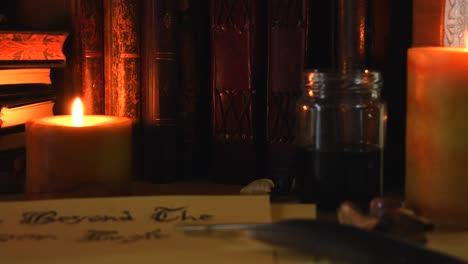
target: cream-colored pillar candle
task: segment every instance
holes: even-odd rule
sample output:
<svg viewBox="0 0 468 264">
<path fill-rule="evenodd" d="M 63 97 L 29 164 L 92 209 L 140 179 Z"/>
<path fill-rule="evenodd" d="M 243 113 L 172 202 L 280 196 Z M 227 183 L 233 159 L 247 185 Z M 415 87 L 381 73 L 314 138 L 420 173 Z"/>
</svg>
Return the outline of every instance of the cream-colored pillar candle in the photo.
<svg viewBox="0 0 468 264">
<path fill-rule="evenodd" d="M 436 47 L 415 47 L 408 50 L 408 60 L 406 150 L 406 202 L 409 207 L 440 225 L 468 227 L 468 77 L 468 49 L 460 48 Z"/>
<path fill-rule="evenodd" d="M 132 174 L 132 120 L 124 117 L 93 115 L 85 115 L 76 123 L 72 116 L 54 116 L 28 121 L 26 125 L 26 195 L 32 199 L 73 197 L 106 196 L 124 195 L 130 193 Z"/>
</svg>

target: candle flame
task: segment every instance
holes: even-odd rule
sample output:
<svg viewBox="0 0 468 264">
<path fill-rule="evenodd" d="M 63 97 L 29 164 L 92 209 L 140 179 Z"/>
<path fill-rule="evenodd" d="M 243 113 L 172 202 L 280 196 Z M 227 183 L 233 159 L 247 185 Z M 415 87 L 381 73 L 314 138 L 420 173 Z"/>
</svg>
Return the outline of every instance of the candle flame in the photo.
<svg viewBox="0 0 468 264">
<path fill-rule="evenodd" d="M 83 114 L 84 110 L 83 109 L 83 105 L 79 97 L 77 97 L 74 101 L 72 107 L 72 122 L 74 126 L 83 126 Z"/>
<path fill-rule="evenodd" d="M 314 81 L 315 75 L 314 73 L 309 73 L 308 77 L 308 81 L 307 86 L 310 86 L 314 85 Z"/>
</svg>

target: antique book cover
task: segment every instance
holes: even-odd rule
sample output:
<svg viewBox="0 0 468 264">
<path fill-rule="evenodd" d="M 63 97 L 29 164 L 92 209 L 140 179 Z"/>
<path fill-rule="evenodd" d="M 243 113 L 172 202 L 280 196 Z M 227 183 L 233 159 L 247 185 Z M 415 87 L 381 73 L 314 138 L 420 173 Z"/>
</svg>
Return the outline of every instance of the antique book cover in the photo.
<svg viewBox="0 0 468 264">
<path fill-rule="evenodd" d="M 264 121 L 258 120 L 265 117 L 265 112 L 256 112 L 265 108 L 260 101 L 257 105 L 257 100 L 265 96 L 266 84 L 266 25 L 266 9 L 262 1 L 251 0 L 245 1 L 235 0 L 221 1 L 211 0 L 211 61 L 212 123 L 213 146 L 212 173 L 215 181 L 244 183 L 256 177 L 261 150 L 257 148 L 258 136 L 266 129 L 258 128 L 254 124 L 260 124 L 264 127 Z"/>
<path fill-rule="evenodd" d="M 143 167 L 142 171 L 149 174 L 142 176 L 154 182 L 163 182 L 174 180 L 182 167 L 177 165 L 180 158 L 181 134 L 181 129 L 178 118 L 181 113 L 181 75 L 178 50 L 179 44 L 178 39 L 179 35 L 179 1 L 165 0 L 152 0 L 142 2 L 141 33 L 141 51 L 142 55 L 141 78 L 142 135 L 144 142 L 142 146 L 142 155 L 141 159 Z M 158 169 L 157 176 L 153 173 L 155 165 Z"/>
<path fill-rule="evenodd" d="M 70 114 L 70 109 L 72 100 L 81 93 L 82 81 L 81 77 L 82 75 L 81 59 L 82 41 L 85 39 L 80 39 L 82 27 L 77 23 L 80 16 L 79 7 L 84 0 L 73 0 L 69 1 L 51 0 L 35 1 L 37 0 L 15 0 L 15 24 L 20 27 L 27 28 L 35 28 L 39 30 L 61 30 L 66 29 L 69 35 L 64 44 L 63 51 L 67 59 L 65 68 L 52 68 L 51 73 L 52 86 L 57 90 L 57 99 L 54 105 L 54 112 L 57 114 Z M 102 10 L 89 10 L 89 12 L 102 12 Z"/>
<path fill-rule="evenodd" d="M 53 107 L 55 98 L 51 96 L 47 96 L 42 98 L 30 98 L 17 100 L 13 102 L 7 102 L 9 103 L 2 102 L 0 110 L 0 128 L 10 127 L 24 124 L 30 119 L 34 119 L 53 115 Z"/>
<path fill-rule="evenodd" d="M 221 3 L 212 0 L 212 66 L 213 126 L 214 144 L 213 163 L 214 173 L 223 173 L 220 177 L 233 178 L 241 182 L 259 177 L 283 178 L 289 175 L 288 171 L 294 150 L 292 143 L 294 136 L 294 111 L 296 101 L 301 92 L 301 76 L 305 64 L 308 2 L 302 0 L 280 1 L 253 1 L 229 1 Z"/>
<path fill-rule="evenodd" d="M 0 54 L 0 67 L 18 68 L 21 67 L 64 67 L 66 63 L 66 57 L 63 51 L 63 47 L 68 34 L 67 32 L 51 31 L 13 30 L 0 30 L 0 50 L 3 50 Z"/>
<path fill-rule="evenodd" d="M 106 114 L 111 115 L 129 117 L 138 120 L 140 116 L 140 40 L 139 5 L 140 1 L 136 0 L 104 0 L 104 38 L 105 96 Z"/>
<path fill-rule="evenodd" d="M 105 102 L 104 98 L 105 94 L 104 81 L 104 59 L 103 55 L 104 49 L 104 17 L 103 0 L 75 0 L 73 25 L 74 29 L 74 54 L 77 69 L 74 72 L 79 83 L 79 92 L 84 105 L 86 114 L 105 114 Z"/>
<path fill-rule="evenodd" d="M 308 2 L 303 0 L 292 0 L 286 1 L 274 0 L 270 2 L 268 18 L 268 71 L 267 110 L 267 122 L 266 138 L 267 142 L 266 161 L 266 172 L 269 177 L 281 182 L 289 181 L 292 176 L 291 165 L 295 150 L 293 144 L 295 129 L 295 108 L 296 102 L 302 92 L 301 83 L 306 54 L 306 47 Z"/>
</svg>

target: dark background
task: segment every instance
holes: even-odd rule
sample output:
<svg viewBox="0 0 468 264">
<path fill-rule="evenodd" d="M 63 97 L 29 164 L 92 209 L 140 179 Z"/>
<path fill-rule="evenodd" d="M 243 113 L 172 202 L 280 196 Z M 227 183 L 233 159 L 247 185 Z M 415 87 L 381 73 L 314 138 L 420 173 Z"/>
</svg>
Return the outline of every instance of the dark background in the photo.
<svg viewBox="0 0 468 264">
<path fill-rule="evenodd" d="M 370 21 L 366 25 L 366 54 L 362 66 L 382 71 L 384 80 L 383 97 L 388 105 L 388 117 L 385 156 L 385 183 L 387 191 L 400 193 L 404 190 L 405 130 L 406 80 L 406 49 L 411 46 L 412 26 L 412 1 L 404 0 L 363 0 L 367 7 L 366 20 Z M 309 0 L 309 18 L 312 25 L 308 40 L 305 62 L 307 68 L 336 68 L 339 63 L 339 56 L 340 46 L 338 28 L 338 21 L 340 0 Z M 198 56 L 201 88 L 199 92 L 199 117 L 196 123 L 201 145 L 209 152 L 211 139 L 210 56 L 210 2 L 206 0 L 194 0 L 190 2 L 196 21 L 195 27 L 197 32 L 195 44 Z M 74 1 L 43 0 L 39 1 L 17 0 L 1 0 L 0 5 L 0 11 L 8 16 L 8 21 L 1 26 L 5 28 L 24 26 L 29 28 L 71 30 L 73 19 L 66 10 Z M 210 154 L 204 158 L 197 156 L 190 166 L 198 167 L 189 178 L 196 178 L 198 173 L 210 164 Z M 35 11 L 33 16 L 25 16 L 20 13 L 25 10 L 37 8 L 37 4 L 41 7 Z"/>
</svg>

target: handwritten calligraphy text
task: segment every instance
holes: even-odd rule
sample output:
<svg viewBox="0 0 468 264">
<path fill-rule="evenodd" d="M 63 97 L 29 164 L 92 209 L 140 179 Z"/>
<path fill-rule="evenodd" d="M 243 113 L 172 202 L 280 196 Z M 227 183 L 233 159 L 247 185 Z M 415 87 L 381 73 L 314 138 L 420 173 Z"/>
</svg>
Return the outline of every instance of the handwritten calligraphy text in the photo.
<svg viewBox="0 0 468 264">
<path fill-rule="evenodd" d="M 134 221 L 133 217 L 129 211 L 122 211 L 121 215 L 84 215 L 86 216 L 78 215 L 61 215 L 56 211 L 32 211 L 23 213 L 22 218 L 19 224 L 32 225 L 41 225 L 54 223 L 73 224 L 79 224 L 83 222 L 94 223 L 99 222 L 103 223 L 110 222 L 125 222 Z"/>
<path fill-rule="evenodd" d="M 194 215 L 189 213 L 187 207 L 177 207 L 173 208 L 169 207 L 156 207 L 152 215 L 153 220 L 160 222 L 164 222 L 183 221 L 181 222 L 190 221 L 206 221 L 211 219 L 215 216 L 207 214 L 198 214 Z"/>
<path fill-rule="evenodd" d="M 138 241 L 149 240 L 159 240 L 168 237 L 168 234 L 163 233 L 159 228 L 155 230 L 151 231 L 140 234 L 135 234 L 125 235 L 121 234 L 116 230 L 89 230 L 85 235 L 80 241 L 85 242 L 108 242 L 129 243 L 133 243 Z"/>
<path fill-rule="evenodd" d="M 57 239 L 56 235 L 50 234 L 4 234 L 0 233 L 0 242 L 17 241 L 36 241 L 51 240 L 55 240 Z"/>
</svg>

